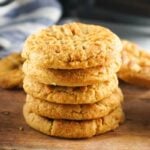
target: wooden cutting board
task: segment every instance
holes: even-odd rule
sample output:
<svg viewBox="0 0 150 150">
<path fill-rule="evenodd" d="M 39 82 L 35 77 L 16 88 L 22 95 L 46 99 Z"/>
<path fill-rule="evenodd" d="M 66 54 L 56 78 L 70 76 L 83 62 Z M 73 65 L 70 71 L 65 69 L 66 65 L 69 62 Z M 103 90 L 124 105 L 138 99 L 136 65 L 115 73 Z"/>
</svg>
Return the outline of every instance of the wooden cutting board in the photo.
<svg viewBox="0 0 150 150">
<path fill-rule="evenodd" d="M 115 150 L 150 150 L 150 90 L 135 87 L 122 83 L 121 86 L 123 90 L 125 97 L 124 110 L 126 114 L 126 122 L 114 131 L 88 139 L 76 140 L 72 140 L 56 138 L 47 136 L 36 131 L 27 126 L 24 120 L 22 113 L 22 107 L 25 100 L 25 95 L 23 91 L 14 91 L 0 90 L 0 149 L 25 150 L 31 149 L 42 150 L 46 149 L 55 150 Z"/>
</svg>

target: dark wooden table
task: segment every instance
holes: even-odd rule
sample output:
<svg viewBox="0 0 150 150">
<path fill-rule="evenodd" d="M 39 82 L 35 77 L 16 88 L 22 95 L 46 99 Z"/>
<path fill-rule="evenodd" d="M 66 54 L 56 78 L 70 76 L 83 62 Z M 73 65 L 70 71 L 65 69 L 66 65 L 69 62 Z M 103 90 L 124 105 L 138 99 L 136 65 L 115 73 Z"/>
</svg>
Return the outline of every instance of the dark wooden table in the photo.
<svg viewBox="0 0 150 150">
<path fill-rule="evenodd" d="M 116 130 L 105 134 L 88 139 L 77 140 L 73 140 L 61 139 L 47 136 L 40 133 L 34 130 L 27 126 L 24 120 L 22 113 L 22 107 L 25 100 L 25 95 L 23 91 L 14 90 L 12 91 L 4 90 L 0 90 L 0 149 L 23 150 L 33 149 L 40 150 L 48 149 L 53 150 L 88 150 L 86 149 L 93 150 L 149 150 L 150 148 L 150 90 L 135 87 L 122 83 L 121 87 L 122 87 L 125 96 L 124 109 L 126 116 L 126 122 L 122 125 Z"/>
</svg>

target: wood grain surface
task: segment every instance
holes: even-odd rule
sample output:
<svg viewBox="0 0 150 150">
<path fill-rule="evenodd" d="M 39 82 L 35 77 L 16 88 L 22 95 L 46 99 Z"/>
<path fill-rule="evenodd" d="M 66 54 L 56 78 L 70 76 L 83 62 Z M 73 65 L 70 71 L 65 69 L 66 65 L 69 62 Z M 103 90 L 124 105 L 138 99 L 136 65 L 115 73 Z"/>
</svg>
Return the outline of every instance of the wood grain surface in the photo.
<svg viewBox="0 0 150 150">
<path fill-rule="evenodd" d="M 22 107 L 25 101 L 25 92 L 16 90 L 11 91 L 5 90 L 0 90 L 0 150 L 8 149 L 15 150 L 26 150 L 30 149 L 41 150 L 72 150 L 150 150 L 150 90 L 139 88 L 122 83 L 121 86 L 125 95 L 124 110 L 126 114 L 126 122 L 114 131 L 88 139 L 76 140 L 70 140 L 58 138 L 50 137 L 40 133 L 34 130 L 27 126 L 24 120 L 22 113 Z"/>
</svg>

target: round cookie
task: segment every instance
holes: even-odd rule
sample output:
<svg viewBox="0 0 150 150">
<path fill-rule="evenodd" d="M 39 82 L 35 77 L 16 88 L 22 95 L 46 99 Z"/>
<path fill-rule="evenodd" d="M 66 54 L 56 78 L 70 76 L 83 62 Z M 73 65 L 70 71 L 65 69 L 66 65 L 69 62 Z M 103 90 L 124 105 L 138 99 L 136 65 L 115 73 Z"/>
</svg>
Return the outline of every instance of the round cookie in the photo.
<svg viewBox="0 0 150 150">
<path fill-rule="evenodd" d="M 83 69 L 96 66 L 100 66 L 105 64 L 116 63 L 120 62 L 120 58 L 118 55 L 122 49 L 122 45 L 120 39 L 112 32 L 108 29 L 100 26 L 94 25 L 90 25 L 79 23 L 71 23 L 69 24 L 52 26 L 42 30 L 33 35 L 29 36 L 24 45 L 22 56 L 35 64 L 44 68 L 63 69 L 77 69 L 81 68 Z"/>
<path fill-rule="evenodd" d="M 26 121 L 29 126 L 45 134 L 52 136 L 67 138 L 87 138 L 110 131 L 111 130 L 113 130 L 119 126 L 119 124 L 123 122 L 124 120 L 124 114 L 121 107 L 119 107 L 112 112 L 108 115 L 104 117 L 98 119 L 82 121 L 77 121 L 61 120 L 57 120 L 49 119 L 45 117 L 40 116 L 36 114 L 29 109 L 26 104 L 24 106 L 23 113 Z"/>
<path fill-rule="evenodd" d="M 41 116 L 43 116 L 52 119 L 59 119 L 78 120 L 85 120 L 96 119 L 107 115 L 115 109 L 120 106 L 122 101 L 123 101 L 123 97 L 122 93 L 120 89 L 118 89 L 114 91 L 109 97 L 105 98 L 99 102 L 92 104 L 73 105 L 69 104 L 60 104 L 52 103 L 36 98 L 33 97 L 29 95 L 27 95 L 26 102 L 27 107 L 33 112 Z"/>
<path fill-rule="evenodd" d="M 22 88 L 24 75 L 23 74 L 22 70 L 20 69 L 12 69 L 14 70 L 10 70 L 6 72 L 0 72 L 0 87 L 6 89 L 18 88 Z"/>
<path fill-rule="evenodd" d="M 33 78 L 29 77 L 30 76 L 25 76 L 23 86 L 25 92 L 32 96 L 37 98 L 46 100 L 50 102 L 53 102 L 63 104 L 83 104 L 94 103 L 99 101 L 106 97 L 110 96 L 114 90 L 118 87 L 118 80 L 116 75 L 115 75 L 107 81 L 93 85 L 81 87 L 63 87 L 59 86 L 47 85 L 40 83 Z"/>
<path fill-rule="evenodd" d="M 14 53 L 10 55 L 1 59 L 0 62 L 0 87 L 3 88 L 9 89 L 14 88 L 21 88 L 23 83 L 23 78 L 24 76 L 22 70 L 21 71 L 22 65 L 24 60 L 22 59 L 20 54 L 18 53 Z"/>
<path fill-rule="evenodd" d="M 84 86 L 96 84 L 99 82 L 102 82 L 107 80 L 111 78 L 117 72 L 119 68 L 114 64 L 109 66 L 109 68 L 103 67 L 99 67 L 101 66 L 85 69 L 77 69 L 71 70 L 53 69 L 44 69 L 34 65 L 35 64 L 32 64 L 28 61 L 26 61 L 23 66 L 23 73 L 24 71 L 25 75 L 30 76 L 40 82 L 44 84 L 52 85 L 65 86 L 75 87 L 80 86 Z"/>
<path fill-rule="evenodd" d="M 142 49 L 135 44 L 131 42 L 127 41 L 122 41 L 123 44 L 122 59 L 123 62 L 121 68 L 118 73 L 118 77 L 124 81 L 128 83 L 129 83 L 140 86 L 150 88 L 150 53 L 147 52 Z"/>
</svg>

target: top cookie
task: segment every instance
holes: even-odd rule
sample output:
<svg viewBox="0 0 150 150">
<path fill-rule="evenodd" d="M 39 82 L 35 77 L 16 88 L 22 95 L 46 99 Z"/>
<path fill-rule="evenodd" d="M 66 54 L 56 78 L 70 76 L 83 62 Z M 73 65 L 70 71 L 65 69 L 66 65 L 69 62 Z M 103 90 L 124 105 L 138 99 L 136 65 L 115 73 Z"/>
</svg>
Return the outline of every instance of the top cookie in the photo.
<svg viewBox="0 0 150 150">
<path fill-rule="evenodd" d="M 120 53 L 122 46 L 120 39 L 113 33 L 108 29 L 100 26 L 94 25 L 90 25 L 79 23 L 71 23 L 69 24 L 52 26 L 42 30 L 30 36 L 25 42 L 22 54 L 23 57 L 30 60 L 35 64 L 45 68 L 64 69 L 72 69 L 87 68 L 101 65 L 108 64 L 113 61 L 115 64 L 118 59 L 118 53 Z"/>
</svg>

